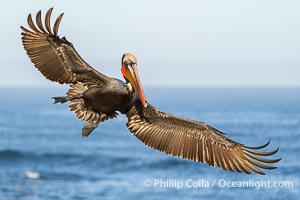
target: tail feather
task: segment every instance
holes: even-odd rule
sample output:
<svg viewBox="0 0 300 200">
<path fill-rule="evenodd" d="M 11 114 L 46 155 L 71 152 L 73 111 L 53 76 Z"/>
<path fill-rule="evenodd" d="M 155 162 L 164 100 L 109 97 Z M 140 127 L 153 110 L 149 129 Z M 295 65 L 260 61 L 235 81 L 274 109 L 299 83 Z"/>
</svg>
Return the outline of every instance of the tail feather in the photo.
<svg viewBox="0 0 300 200">
<path fill-rule="evenodd" d="M 54 104 L 59 103 L 64 103 L 68 101 L 69 100 L 68 97 L 64 97 L 60 96 L 61 97 L 52 97 L 53 100 L 54 98 Z"/>
</svg>

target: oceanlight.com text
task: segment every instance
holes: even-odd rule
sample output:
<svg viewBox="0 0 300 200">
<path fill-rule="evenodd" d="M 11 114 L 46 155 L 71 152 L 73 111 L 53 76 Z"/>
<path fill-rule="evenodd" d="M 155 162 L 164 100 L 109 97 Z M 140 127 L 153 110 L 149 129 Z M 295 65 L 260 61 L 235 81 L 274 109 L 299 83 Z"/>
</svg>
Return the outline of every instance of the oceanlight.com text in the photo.
<svg viewBox="0 0 300 200">
<path fill-rule="evenodd" d="M 146 187 L 159 188 L 174 188 L 178 189 L 185 188 L 212 188 L 216 187 L 221 188 L 252 188 L 257 190 L 263 188 L 293 188 L 294 186 L 294 182 L 289 180 L 277 180 L 279 181 L 274 180 L 258 179 L 238 180 L 214 179 L 215 180 L 195 179 L 188 179 L 184 180 L 180 179 L 146 179 L 148 180 L 144 180 L 144 186 Z"/>
</svg>

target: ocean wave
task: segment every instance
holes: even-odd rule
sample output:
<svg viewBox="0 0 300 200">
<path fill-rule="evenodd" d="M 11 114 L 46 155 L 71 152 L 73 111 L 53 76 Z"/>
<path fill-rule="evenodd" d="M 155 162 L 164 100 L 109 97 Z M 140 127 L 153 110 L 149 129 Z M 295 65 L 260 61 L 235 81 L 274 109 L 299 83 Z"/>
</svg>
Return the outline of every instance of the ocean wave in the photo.
<svg viewBox="0 0 300 200">
<path fill-rule="evenodd" d="M 88 175 L 85 176 L 81 174 L 78 172 L 55 172 L 43 171 L 41 172 L 40 172 L 42 181 L 43 180 L 75 180 L 81 180 L 88 177 Z"/>
<path fill-rule="evenodd" d="M 47 152 L 43 153 L 39 153 L 27 151 L 14 150 L 10 149 L 3 149 L 5 150 L 0 150 L 0 160 L 28 160 L 32 161 L 35 160 L 40 161 L 44 159 L 51 160 L 64 160 L 79 159 L 85 157 L 85 155 L 78 154 L 74 153 L 54 152 L 53 153 Z"/>
<path fill-rule="evenodd" d="M 114 168 L 112 169 L 118 168 L 121 166 L 126 168 L 126 165 L 129 169 L 135 163 L 135 159 L 134 159 L 129 156 L 117 156 L 113 154 L 109 154 L 95 153 L 91 152 L 91 154 L 82 153 L 74 152 L 75 153 L 69 152 L 38 152 L 24 151 L 8 149 L 3 149 L 5 150 L 0 150 L 0 163 L 4 163 L 7 165 L 15 165 L 16 161 L 18 164 L 25 163 L 38 163 L 42 164 L 43 163 L 47 165 L 50 163 L 59 163 L 63 166 L 72 166 L 76 165 L 81 166 L 83 163 L 91 168 L 99 168 L 99 166 L 106 168 Z"/>
<path fill-rule="evenodd" d="M 186 166 L 191 163 L 190 162 L 186 160 L 182 159 L 172 158 L 168 158 L 164 159 L 161 159 L 153 160 L 150 162 L 145 162 L 143 165 L 144 167 L 152 169 L 154 168 L 157 169 L 166 169 L 172 167 L 176 168 L 184 166 Z"/>
<path fill-rule="evenodd" d="M 4 149 L 5 150 L 1 150 L 0 153 L 0 159 L 13 159 L 20 158 L 25 155 L 20 151 L 16 150 Z"/>
</svg>

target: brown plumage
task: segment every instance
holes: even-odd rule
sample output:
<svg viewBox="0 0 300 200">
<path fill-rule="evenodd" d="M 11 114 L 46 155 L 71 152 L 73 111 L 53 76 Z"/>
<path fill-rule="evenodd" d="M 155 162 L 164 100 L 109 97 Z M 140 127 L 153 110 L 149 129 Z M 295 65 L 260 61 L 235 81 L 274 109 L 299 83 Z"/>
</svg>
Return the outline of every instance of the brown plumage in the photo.
<svg viewBox="0 0 300 200">
<path fill-rule="evenodd" d="M 261 174 L 265 173 L 259 168 L 266 169 L 275 169 L 276 167 L 265 165 L 278 162 L 281 159 L 267 159 L 263 157 L 274 155 L 279 149 L 269 152 L 259 151 L 268 146 L 270 141 L 263 145 L 254 147 L 246 146 L 229 139 L 220 131 L 202 122 L 195 121 L 177 117 L 159 110 L 147 102 L 138 76 L 137 67 L 137 61 L 134 55 L 130 54 L 124 54 L 122 58 L 122 73 L 127 83 L 120 80 L 106 76 L 97 71 L 84 61 L 77 52 L 71 43 L 64 38 L 58 37 L 58 30 L 63 14 L 59 15 L 52 30 L 50 24 L 52 8 L 46 13 L 45 22 L 45 26 L 43 25 L 40 10 L 36 16 L 36 25 L 35 25 L 30 14 L 27 20 L 31 30 L 21 27 L 23 36 L 22 41 L 25 49 L 28 55 L 35 66 L 47 79 L 60 83 L 71 84 L 70 88 L 65 97 L 54 97 L 56 103 L 62 103 L 70 101 L 69 107 L 75 114 L 77 118 L 88 122 L 82 129 L 82 135 L 87 136 L 103 121 L 117 117 L 117 112 L 127 115 L 128 120 L 127 127 L 138 139 L 148 146 L 170 155 L 186 158 L 193 161 L 207 163 L 211 166 L 217 166 L 227 170 L 239 172 L 244 172 L 250 174 L 252 171 Z"/>
<path fill-rule="evenodd" d="M 85 85 L 92 85 L 103 84 L 104 81 L 109 81 L 109 78 L 94 69 L 82 59 L 73 46 L 65 37 L 61 38 L 57 35 L 58 30 L 63 14 L 62 14 L 57 18 L 52 32 L 50 25 L 50 19 L 52 11 L 52 8 L 47 11 L 45 22 L 46 30 L 43 25 L 41 18 L 41 11 L 39 11 L 36 17 L 36 23 L 38 27 L 35 26 L 32 19 L 31 14 L 28 15 L 27 22 L 32 31 L 29 30 L 21 26 L 23 36 L 22 41 L 28 55 L 35 66 L 46 78 L 52 81 L 69 84 L 74 83 L 81 82 Z"/>
<path fill-rule="evenodd" d="M 240 172 L 251 173 L 251 170 L 260 174 L 265 174 L 256 167 L 266 169 L 274 169 L 277 167 L 271 167 L 261 163 L 275 163 L 281 159 L 266 159 L 257 156 L 269 156 L 274 154 L 278 151 L 278 147 L 275 151 L 269 152 L 258 152 L 254 149 L 261 149 L 267 146 L 269 142 L 261 146 L 253 147 L 249 147 L 228 139 L 222 132 L 202 122 L 190 120 L 174 116 L 164 112 L 154 107 L 150 103 L 145 109 L 138 100 L 137 100 L 126 114 L 128 118 L 127 126 L 129 129 L 137 138 L 150 147 L 171 155 L 185 158 L 197 162 L 206 162 L 211 166 L 217 166 L 227 170 Z"/>
<path fill-rule="evenodd" d="M 116 110 L 94 110 L 86 103 L 82 97 L 85 94 L 92 98 L 97 95 L 97 89 L 99 90 L 103 87 L 109 88 L 119 84 L 119 80 L 114 79 L 106 76 L 97 71 L 84 61 L 73 46 L 65 37 L 61 38 L 57 35 L 59 27 L 63 14 L 60 14 L 56 20 L 52 31 L 50 24 L 50 19 L 53 8 L 50 8 L 46 14 L 45 21 L 45 27 L 43 26 L 41 16 L 41 11 L 38 12 L 36 16 L 36 26 L 34 23 L 30 13 L 28 16 L 27 21 L 31 31 L 21 26 L 22 31 L 22 42 L 27 53 L 32 62 L 35 66 L 47 79 L 60 83 L 73 84 L 68 92 L 66 97 L 54 97 L 56 103 L 63 103 L 67 101 L 71 101 L 69 106 L 71 111 L 73 111 L 78 118 L 88 122 L 82 131 L 83 136 L 88 136 L 92 130 L 98 126 L 99 122 L 114 118 L 117 116 Z M 127 90 L 125 87 L 121 89 Z M 90 94 L 92 90 L 94 93 Z M 125 96 L 127 93 L 125 90 Z M 87 128 L 90 131 L 86 131 Z"/>
</svg>

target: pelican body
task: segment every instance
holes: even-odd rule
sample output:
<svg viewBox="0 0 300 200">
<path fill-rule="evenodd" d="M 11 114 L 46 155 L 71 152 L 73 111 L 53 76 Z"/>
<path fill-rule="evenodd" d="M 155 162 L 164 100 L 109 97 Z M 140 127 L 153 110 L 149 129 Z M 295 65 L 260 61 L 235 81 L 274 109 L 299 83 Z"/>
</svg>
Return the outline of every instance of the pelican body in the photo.
<svg viewBox="0 0 300 200">
<path fill-rule="evenodd" d="M 127 126 L 130 132 L 145 144 L 150 147 L 170 155 L 181 157 L 197 162 L 202 162 L 214 167 L 217 166 L 227 170 L 239 172 L 244 172 L 250 174 L 252 171 L 261 174 L 265 173 L 259 168 L 266 169 L 275 169 L 276 167 L 270 166 L 265 164 L 276 163 L 281 159 L 268 159 L 264 157 L 273 155 L 277 152 L 279 148 L 269 152 L 259 151 L 268 146 L 270 141 L 263 145 L 259 146 L 247 146 L 234 141 L 228 138 L 220 131 L 210 126 L 203 122 L 191 120 L 175 116 L 160 110 L 147 102 L 140 80 L 137 68 L 137 58 L 132 54 L 126 53 L 122 56 L 121 63 L 121 71 L 124 78 L 125 82 L 105 75 L 96 70 L 83 60 L 74 47 L 65 37 L 60 38 L 58 35 L 58 30 L 63 14 L 59 15 L 54 24 L 53 29 L 51 28 L 50 21 L 52 8 L 46 13 L 44 25 L 42 22 L 41 11 L 36 14 L 36 24 L 29 13 L 27 20 L 30 30 L 21 26 L 22 32 L 22 42 L 29 57 L 36 68 L 40 71 L 43 76 L 52 81 L 62 84 L 69 84 L 71 88 L 67 91 L 66 96 L 54 97 L 54 103 L 63 103 L 68 102 L 70 110 L 73 111 L 77 118 L 81 119 L 87 122 L 82 129 L 82 136 L 86 137 L 98 126 L 100 122 L 117 117 L 118 113 L 125 114 L 128 119 Z"/>
<path fill-rule="evenodd" d="M 109 82 L 108 84 L 101 87 L 95 86 L 97 87 L 92 87 L 83 92 L 82 97 L 84 100 L 86 106 L 99 113 L 112 113 L 116 111 L 120 111 L 123 114 L 125 114 L 127 110 L 132 103 L 134 99 L 134 94 L 132 90 L 131 91 L 129 86 L 122 81 L 118 80 L 114 80 L 114 82 Z"/>
<path fill-rule="evenodd" d="M 126 83 L 118 79 L 107 77 L 99 73 L 98 76 L 98 80 L 101 76 L 101 85 L 91 85 L 87 88 L 83 85 L 78 83 L 74 85 L 72 85 L 66 97 L 52 97 L 56 101 L 53 103 L 64 103 L 68 101 L 72 101 L 69 107 L 77 113 L 77 117 L 89 122 L 83 127 L 82 134 L 83 137 L 87 137 L 94 129 L 98 127 L 99 123 L 110 118 L 115 118 L 117 115 L 117 111 L 125 115 L 129 108 L 137 98 L 133 89 L 130 82 Z M 128 72 L 130 74 L 127 74 L 127 68 L 132 68 L 136 70 L 136 59 L 134 55 L 127 53 L 122 56 L 122 71 L 124 75 L 136 83 L 139 88 L 135 87 L 137 91 L 140 90 L 142 91 L 141 85 L 139 82 L 137 71 Z M 76 108 L 80 108 L 77 112 L 76 112 Z"/>
</svg>

